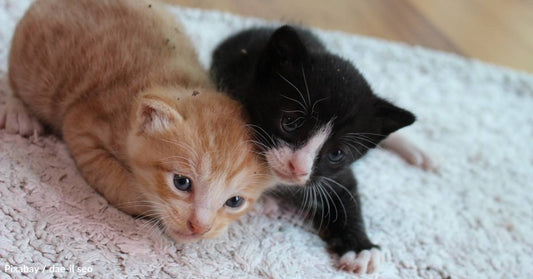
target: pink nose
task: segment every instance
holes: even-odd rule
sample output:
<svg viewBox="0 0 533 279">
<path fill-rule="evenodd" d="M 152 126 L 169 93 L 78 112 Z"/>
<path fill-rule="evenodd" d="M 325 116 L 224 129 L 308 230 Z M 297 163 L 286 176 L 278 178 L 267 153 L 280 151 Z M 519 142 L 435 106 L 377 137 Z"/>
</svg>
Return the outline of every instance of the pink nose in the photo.
<svg viewBox="0 0 533 279">
<path fill-rule="evenodd" d="M 204 234 L 210 230 L 212 226 L 208 225 L 199 223 L 197 219 L 196 218 L 192 218 L 188 220 L 188 224 L 190 231 L 196 234 Z"/>
<path fill-rule="evenodd" d="M 298 177 L 305 176 L 309 173 L 302 167 L 292 160 L 290 161 L 289 162 L 289 169 L 293 175 Z"/>
</svg>

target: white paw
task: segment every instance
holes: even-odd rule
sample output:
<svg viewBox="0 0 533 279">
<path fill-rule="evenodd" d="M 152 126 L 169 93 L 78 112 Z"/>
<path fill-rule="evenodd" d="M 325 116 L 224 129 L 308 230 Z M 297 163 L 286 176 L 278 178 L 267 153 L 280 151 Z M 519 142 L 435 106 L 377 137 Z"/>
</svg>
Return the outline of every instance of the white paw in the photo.
<svg viewBox="0 0 533 279">
<path fill-rule="evenodd" d="M 357 254 L 353 251 L 346 252 L 339 260 L 339 268 L 346 271 L 356 273 L 361 275 L 362 274 L 372 273 L 376 271 L 384 261 L 383 253 L 377 248 L 373 248 L 369 250 L 363 250 Z"/>
<path fill-rule="evenodd" d="M 429 153 L 421 149 L 414 144 L 409 140 L 403 136 L 398 134 L 392 134 L 382 142 L 382 146 L 387 149 L 398 154 L 398 155 L 408 163 L 416 167 L 422 168 L 427 171 L 431 171 L 435 172 L 438 170 L 438 166 L 432 158 Z"/>
<path fill-rule="evenodd" d="M 433 171 L 433 172 L 437 171 L 437 167 L 434 161 L 428 154 L 417 147 L 413 145 L 406 145 L 402 151 L 398 152 L 404 159 L 406 161 L 413 166 L 421 168 L 427 171 Z"/>
<path fill-rule="evenodd" d="M 35 134 L 43 134 L 43 127 L 40 123 L 35 117 L 31 116 L 22 103 L 19 99 L 12 97 L 8 97 L 8 100 L 6 106 L 0 108 L 0 129 L 5 128 L 6 132 L 12 134 L 18 134 L 24 136 L 29 136 Z"/>
</svg>

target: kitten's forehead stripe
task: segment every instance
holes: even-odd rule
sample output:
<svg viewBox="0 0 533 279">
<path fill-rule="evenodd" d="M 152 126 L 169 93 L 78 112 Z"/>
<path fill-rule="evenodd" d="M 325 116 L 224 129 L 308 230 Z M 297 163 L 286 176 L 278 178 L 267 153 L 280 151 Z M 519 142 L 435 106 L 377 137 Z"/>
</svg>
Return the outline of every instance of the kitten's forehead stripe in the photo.
<svg viewBox="0 0 533 279">
<path fill-rule="evenodd" d="M 298 152 L 304 152 L 310 155 L 312 155 L 310 154 L 316 155 L 321 148 L 325 143 L 329 137 L 332 129 L 332 125 L 331 121 L 330 121 L 315 132 L 307 141 L 302 147 L 295 151 Z"/>
<path fill-rule="evenodd" d="M 304 146 L 296 151 L 296 159 L 299 160 L 301 164 L 306 167 L 309 172 L 312 169 L 315 158 L 318 153 L 329 137 L 331 130 L 332 126 L 331 122 L 329 122 L 319 129 L 307 142 Z"/>
<path fill-rule="evenodd" d="M 273 149 L 266 153 L 266 156 L 270 166 L 280 175 L 285 176 L 282 180 L 291 183 L 295 182 L 302 185 L 311 177 L 316 156 L 328 139 L 332 130 L 332 123 L 331 121 L 318 129 L 305 143 L 302 147 L 295 149 L 288 144 L 284 144 Z M 288 176 L 290 180 L 286 180 Z"/>
<path fill-rule="evenodd" d="M 247 166 L 249 162 L 246 157 L 248 156 L 247 152 L 245 152 L 244 151 L 240 153 L 241 155 L 236 160 L 232 162 L 234 165 L 233 170 L 228 175 L 228 181 L 236 180 L 240 181 L 239 177 L 244 176 L 246 176 L 246 173 L 244 171 Z M 237 176 L 237 179 L 233 179 L 236 178 Z"/>
</svg>

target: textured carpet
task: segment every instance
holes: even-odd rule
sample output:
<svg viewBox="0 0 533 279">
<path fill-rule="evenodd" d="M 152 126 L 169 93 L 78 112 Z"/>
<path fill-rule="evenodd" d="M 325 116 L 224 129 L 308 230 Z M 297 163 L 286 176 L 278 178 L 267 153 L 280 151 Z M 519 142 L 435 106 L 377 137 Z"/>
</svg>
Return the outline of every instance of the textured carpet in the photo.
<svg viewBox="0 0 533 279">
<path fill-rule="evenodd" d="M 533 137 L 533 76 L 439 52 L 341 33 L 318 31 L 330 49 L 352 60 L 361 70 L 378 93 L 415 112 L 419 121 L 404 132 L 440 159 L 440 174 L 427 173 L 409 166 L 391 153 L 375 150 L 354 166 L 360 185 L 365 218 L 371 239 L 383 247 L 389 259 L 378 273 L 367 277 L 390 278 L 533 278 L 533 149 L 530 145 Z M 37 278 L 68 277 L 120 278 L 124 276 L 158 278 L 351 278 L 355 276 L 334 269 L 335 257 L 327 252 L 324 242 L 289 212 L 280 212 L 271 216 L 263 216 L 259 207 L 231 227 L 227 234 L 216 240 L 178 246 L 142 220 L 135 220 L 112 207 L 89 187 L 79 175 L 63 143 L 53 136 L 25 139 L 0 131 L 0 278 L 21 277 L 20 270 L 38 271 L 28 276 Z M 172 8 L 182 19 L 197 46 L 203 63 L 207 65 L 211 51 L 217 42 L 234 31 L 266 22 L 213 12 Z M 9 43 L 15 24 L 29 4 L 28 0 L 0 0 L 0 105 L 4 105 L 7 85 L 5 81 Z"/>
</svg>

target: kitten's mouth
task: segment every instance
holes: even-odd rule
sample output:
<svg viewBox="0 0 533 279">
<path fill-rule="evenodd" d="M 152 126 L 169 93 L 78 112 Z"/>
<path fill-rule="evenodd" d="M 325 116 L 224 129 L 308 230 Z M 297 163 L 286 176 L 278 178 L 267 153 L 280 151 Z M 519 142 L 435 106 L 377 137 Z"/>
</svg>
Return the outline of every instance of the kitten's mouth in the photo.
<svg viewBox="0 0 533 279">
<path fill-rule="evenodd" d="M 177 230 L 172 230 L 170 234 L 170 236 L 178 242 L 181 243 L 186 243 L 195 242 L 201 239 L 201 235 L 200 234 L 190 233 L 182 233 Z"/>
<path fill-rule="evenodd" d="M 275 169 L 273 169 L 274 174 L 282 181 L 280 182 L 291 185 L 305 186 L 308 179 L 308 176 L 299 177 L 295 176 L 287 175 Z"/>
</svg>

